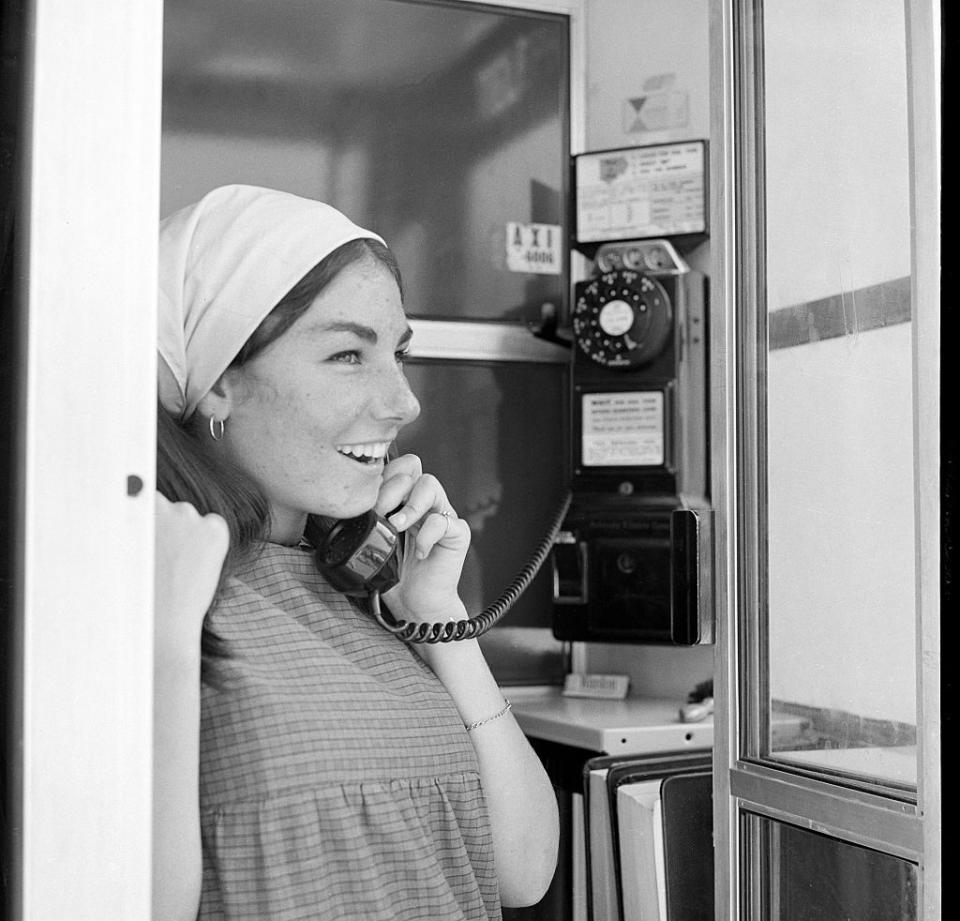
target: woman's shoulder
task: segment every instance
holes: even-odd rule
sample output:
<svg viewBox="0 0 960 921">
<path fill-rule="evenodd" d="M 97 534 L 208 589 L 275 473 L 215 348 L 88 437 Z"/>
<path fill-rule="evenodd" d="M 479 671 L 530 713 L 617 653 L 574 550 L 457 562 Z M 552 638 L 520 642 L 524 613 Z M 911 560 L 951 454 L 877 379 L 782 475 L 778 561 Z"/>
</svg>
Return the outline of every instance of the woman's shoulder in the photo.
<svg viewBox="0 0 960 921">
<path fill-rule="evenodd" d="M 342 597 L 328 585 L 315 565 L 313 554 L 308 548 L 293 547 L 257 541 L 237 564 L 225 583 L 226 594 L 230 596 L 242 596 L 250 591 L 275 595 L 295 591 L 306 590 L 325 600 L 333 602 Z"/>
<path fill-rule="evenodd" d="M 223 581 L 207 620 L 208 627 L 216 632 L 233 633 L 244 624 L 248 626 L 257 622 L 312 628 L 327 619 L 351 619 L 356 616 L 356 609 L 349 599 L 331 587 L 314 566 L 311 554 L 294 548 L 265 544 L 243 560 Z"/>
<path fill-rule="evenodd" d="M 226 638 L 291 638 L 306 631 L 336 646 L 368 643 L 395 655 L 397 640 L 379 627 L 362 606 L 330 586 L 314 565 L 312 553 L 293 547 L 265 544 L 244 561 L 224 581 L 206 622 L 208 632 Z"/>
</svg>

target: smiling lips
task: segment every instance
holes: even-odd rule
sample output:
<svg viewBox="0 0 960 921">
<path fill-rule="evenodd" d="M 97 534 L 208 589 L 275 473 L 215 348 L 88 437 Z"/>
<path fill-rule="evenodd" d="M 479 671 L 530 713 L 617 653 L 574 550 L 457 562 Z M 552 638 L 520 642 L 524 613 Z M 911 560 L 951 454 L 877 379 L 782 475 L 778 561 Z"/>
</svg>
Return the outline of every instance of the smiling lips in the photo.
<svg viewBox="0 0 960 921">
<path fill-rule="evenodd" d="M 371 442 L 357 444 L 341 445 L 336 445 L 336 450 L 341 454 L 361 463 L 372 464 L 384 460 L 390 442 Z"/>
</svg>

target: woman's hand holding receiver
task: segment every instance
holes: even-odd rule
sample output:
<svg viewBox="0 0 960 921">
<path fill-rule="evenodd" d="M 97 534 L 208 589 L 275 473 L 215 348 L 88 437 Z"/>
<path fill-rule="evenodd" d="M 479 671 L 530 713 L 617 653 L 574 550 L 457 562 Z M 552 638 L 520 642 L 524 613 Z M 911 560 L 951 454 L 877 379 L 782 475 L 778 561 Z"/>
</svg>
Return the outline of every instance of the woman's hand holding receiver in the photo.
<svg viewBox="0 0 960 921">
<path fill-rule="evenodd" d="M 384 469 L 383 481 L 375 510 L 389 520 L 406 538 L 399 584 L 384 596 L 392 614 L 399 619 L 423 622 L 446 622 L 467 617 L 458 593 L 458 586 L 471 537 L 468 523 L 457 516 L 437 478 L 423 473 L 420 459 L 408 454 L 389 462 Z"/>
</svg>

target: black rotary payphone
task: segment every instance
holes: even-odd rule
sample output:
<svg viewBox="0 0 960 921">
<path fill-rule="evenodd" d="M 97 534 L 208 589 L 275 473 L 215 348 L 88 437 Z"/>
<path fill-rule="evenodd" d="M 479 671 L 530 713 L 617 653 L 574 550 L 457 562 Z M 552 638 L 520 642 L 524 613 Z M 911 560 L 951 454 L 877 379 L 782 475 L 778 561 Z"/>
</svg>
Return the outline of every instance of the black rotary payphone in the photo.
<svg viewBox="0 0 960 921">
<path fill-rule="evenodd" d="M 585 153 L 573 159 L 576 206 L 575 248 L 591 260 L 591 276 L 575 285 L 571 317 L 573 340 L 571 377 L 572 503 L 553 549 L 554 601 L 553 632 L 558 639 L 689 645 L 713 642 L 712 513 L 709 502 L 707 344 L 705 282 L 691 270 L 679 250 L 706 239 L 706 145 L 704 141 Z"/>
</svg>

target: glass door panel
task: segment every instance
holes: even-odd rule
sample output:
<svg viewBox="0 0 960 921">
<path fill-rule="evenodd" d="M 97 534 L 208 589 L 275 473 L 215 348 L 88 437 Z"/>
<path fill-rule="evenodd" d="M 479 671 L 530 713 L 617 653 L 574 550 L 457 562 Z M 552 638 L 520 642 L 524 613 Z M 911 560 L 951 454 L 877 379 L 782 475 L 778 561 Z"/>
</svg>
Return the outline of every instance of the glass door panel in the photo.
<svg viewBox="0 0 960 921">
<path fill-rule="evenodd" d="M 761 842 L 760 885 L 750 914 L 752 919 L 777 919 L 781 921 L 915 921 L 918 917 L 918 874 L 916 865 L 908 861 L 768 818 L 749 816 L 747 821 L 756 825 L 751 839 Z"/>
<path fill-rule="evenodd" d="M 761 730 L 756 756 L 836 775 L 910 789 L 916 782 L 916 643 L 910 202 L 905 15 L 903 0 L 767 0 L 762 7 L 762 198 L 764 202 L 766 335 L 761 321 L 761 403 L 766 402 L 765 432 L 761 431 L 761 484 L 765 483 L 765 516 L 761 505 L 761 570 L 765 552 L 765 622 L 761 629 Z M 801 739 L 776 739 L 769 727 L 773 711 L 803 716 L 807 729 Z"/>
</svg>

